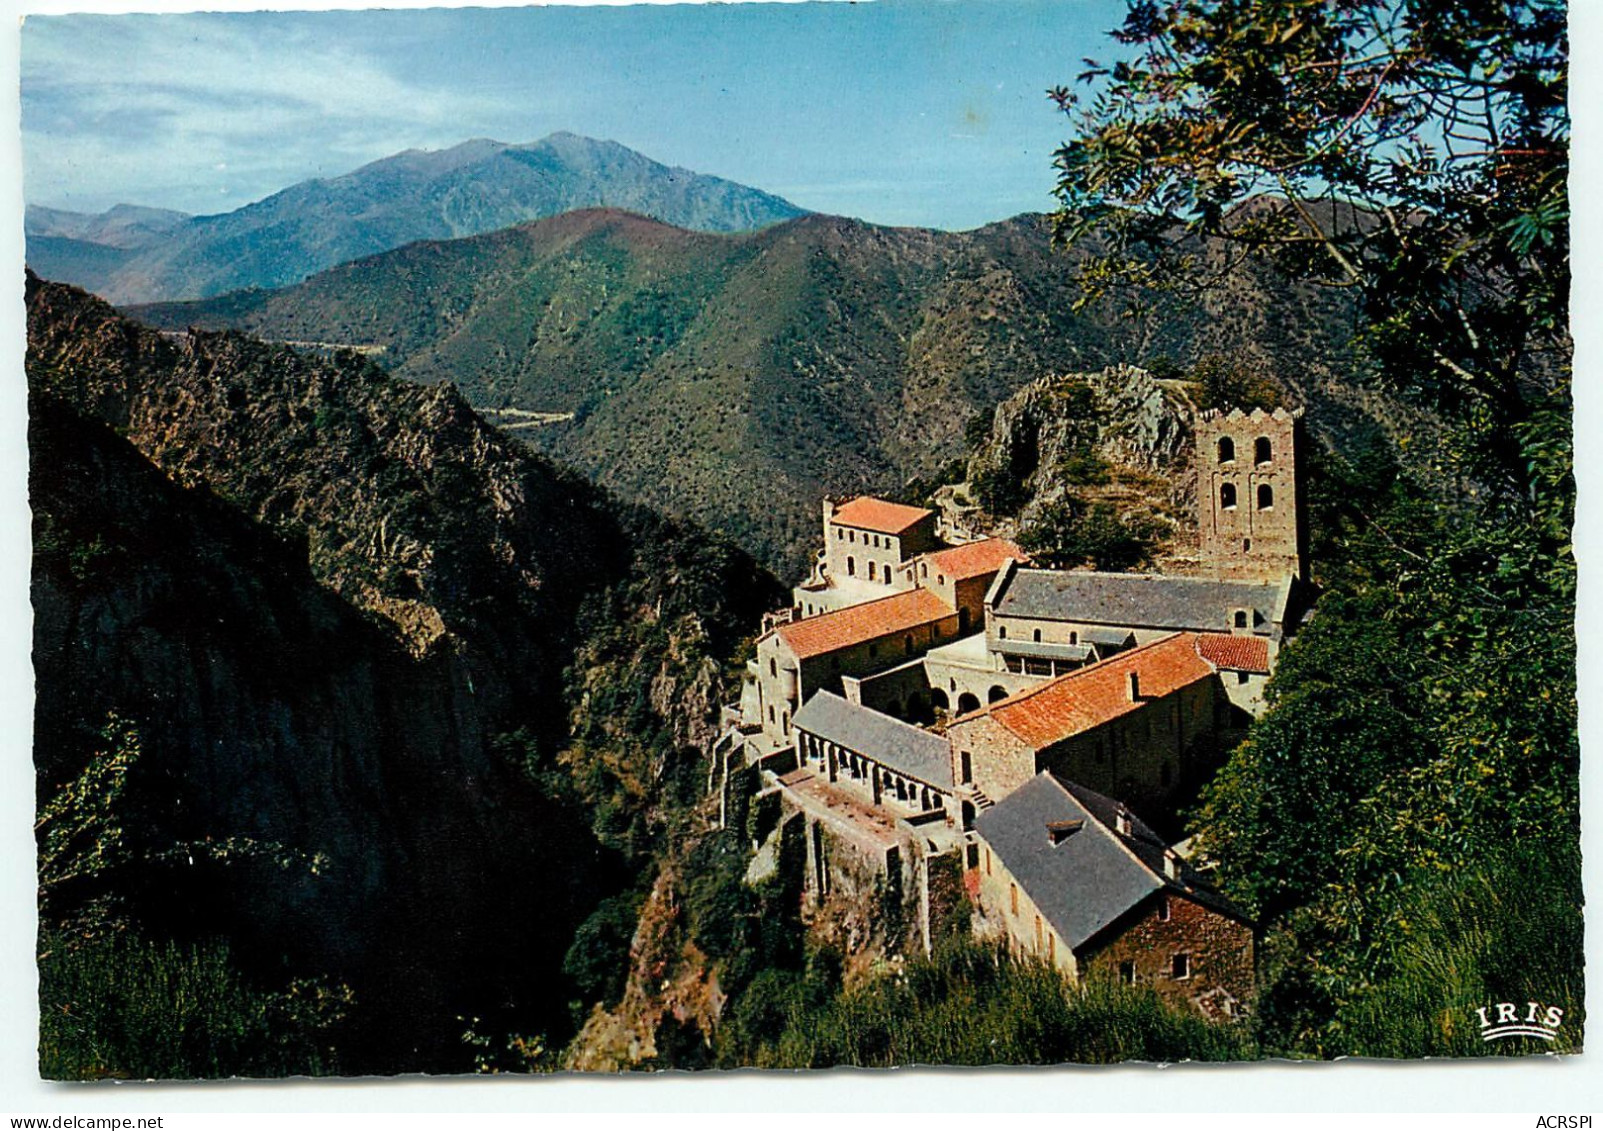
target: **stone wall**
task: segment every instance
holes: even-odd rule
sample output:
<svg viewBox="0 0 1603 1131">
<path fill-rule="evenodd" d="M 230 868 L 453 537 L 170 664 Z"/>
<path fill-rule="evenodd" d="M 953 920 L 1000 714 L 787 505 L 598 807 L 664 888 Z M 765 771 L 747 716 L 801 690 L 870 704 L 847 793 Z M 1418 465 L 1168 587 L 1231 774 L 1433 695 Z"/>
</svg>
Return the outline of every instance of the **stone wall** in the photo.
<svg viewBox="0 0 1603 1131">
<path fill-rule="evenodd" d="M 1162 893 L 1143 902 L 1122 922 L 1114 925 L 1112 940 L 1083 956 L 1082 967 L 1087 976 L 1101 976 L 1150 987 L 1174 1002 L 1192 1004 L 1211 1017 L 1230 1017 L 1251 1006 L 1254 993 L 1255 944 L 1251 927 L 1175 893 Z M 1185 977 L 1176 977 L 1175 956 L 1186 956 Z"/>
</svg>

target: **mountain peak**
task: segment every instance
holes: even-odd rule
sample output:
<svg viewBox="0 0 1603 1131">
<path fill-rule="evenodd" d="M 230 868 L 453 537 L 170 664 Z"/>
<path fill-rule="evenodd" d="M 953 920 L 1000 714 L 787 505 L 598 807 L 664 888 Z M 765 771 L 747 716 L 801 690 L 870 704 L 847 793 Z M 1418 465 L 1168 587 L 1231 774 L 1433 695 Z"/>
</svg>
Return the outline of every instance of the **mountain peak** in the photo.
<svg viewBox="0 0 1603 1131">
<path fill-rule="evenodd" d="M 77 234 L 88 226 L 81 220 L 30 212 L 28 262 L 45 277 L 82 286 L 120 304 L 207 297 L 232 290 L 293 284 L 324 269 L 415 242 L 472 236 L 579 209 L 609 208 L 646 217 L 672 227 L 706 231 L 750 231 L 802 215 L 803 210 L 778 197 L 726 180 L 662 164 L 617 142 L 559 130 L 538 141 L 515 146 L 481 136 L 440 150 L 407 149 L 339 176 L 305 181 L 227 214 L 175 221 L 168 230 L 152 236 L 149 221 L 132 227 L 124 216 L 116 218 L 116 228 L 136 231 L 137 247 L 126 241 L 112 249 L 43 237 Z"/>
</svg>

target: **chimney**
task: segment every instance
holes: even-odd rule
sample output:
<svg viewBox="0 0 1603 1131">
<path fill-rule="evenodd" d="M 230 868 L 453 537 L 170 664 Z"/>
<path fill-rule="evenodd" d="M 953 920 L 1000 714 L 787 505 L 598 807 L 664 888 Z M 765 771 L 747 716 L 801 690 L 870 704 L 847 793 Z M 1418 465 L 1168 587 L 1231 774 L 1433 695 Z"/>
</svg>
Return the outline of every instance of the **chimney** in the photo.
<svg viewBox="0 0 1603 1131">
<path fill-rule="evenodd" d="M 1127 809 L 1121 805 L 1115 812 L 1115 831 L 1126 836 L 1132 835 L 1131 815 Z"/>
<path fill-rule="evenodd" d="M 1178 879 L 1180 875 L 1180 857 L 1170 848 L 1166 848 L 1163 857 L 1163 871 L 1166 876 L 1173 879 Z"/>
<path fill-rule="evenodd" d="M 1128 674 L 1129 695 L 1131 702 L 1141 702 L 1141 696 L 1139 678 L 1139 672 L 1131 670 Z"/>
</svg>

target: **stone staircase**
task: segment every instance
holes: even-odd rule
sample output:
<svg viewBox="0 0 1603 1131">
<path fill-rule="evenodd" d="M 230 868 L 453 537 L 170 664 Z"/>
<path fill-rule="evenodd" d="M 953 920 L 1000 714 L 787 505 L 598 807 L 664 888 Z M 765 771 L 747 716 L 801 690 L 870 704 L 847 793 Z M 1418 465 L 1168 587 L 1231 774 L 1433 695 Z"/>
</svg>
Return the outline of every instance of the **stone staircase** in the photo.
<svg viewBox="0 0 1603 1131">
<path fill-rule="evenodd" d="M 974 806 L 977 812 L 983 811 L 993 807 L 995 803 L 976 785 L 968 784 L 959 788 L 957 792 L 960 799 L 970 801 Z"/>
</svg>

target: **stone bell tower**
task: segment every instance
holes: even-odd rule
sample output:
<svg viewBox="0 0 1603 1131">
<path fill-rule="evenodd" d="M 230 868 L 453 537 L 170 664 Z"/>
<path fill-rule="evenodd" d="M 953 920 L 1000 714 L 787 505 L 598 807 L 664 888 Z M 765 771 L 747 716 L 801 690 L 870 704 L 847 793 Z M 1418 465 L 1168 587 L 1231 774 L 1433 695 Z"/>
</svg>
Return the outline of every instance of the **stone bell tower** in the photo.
<svg viewBox="0 0 1603 1131">
<path fill-rule="evenodd" d="M 1225 414 L 1213 409 L 1200 413 L 1195 426 L 1201 561 L 1205 573 L 1231 580 L 1280 581 L 1289 574 L 1303 580 L 1306 555 L 1306 524 L 1301 498 L 1301 481 L 1298 451 L 1304 440 L 1301 411 L 1291 412 L 1279 407 L 1271 413 L 1255 408 L 1249 415 L 1236 408 Z"/>
</svg>

